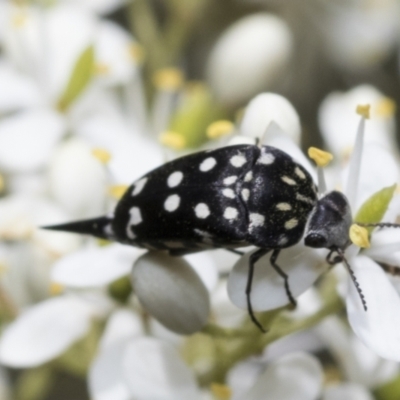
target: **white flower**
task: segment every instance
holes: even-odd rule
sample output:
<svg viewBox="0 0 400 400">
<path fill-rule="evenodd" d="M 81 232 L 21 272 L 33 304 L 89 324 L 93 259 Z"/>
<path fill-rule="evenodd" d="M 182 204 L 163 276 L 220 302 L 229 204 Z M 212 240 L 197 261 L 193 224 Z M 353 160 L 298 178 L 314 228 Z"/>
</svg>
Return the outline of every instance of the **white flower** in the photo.
<svg viewBox="0 0 400 400">
<path fill-rule="evenodd" d="M 153 338 L 143 336 L 143 329 L 136 316 L 127 310 L 119 310 L 113 314 L 109 320 L 101 342 L 99 353 L 93 362 L 89 374 L 89 389 L 93 400 L 128 400 L 132 398 L 140 400 L 159 400 L 199 399 L 200 391 L 191 370 L 180 357 L 176 349 L 172 345 Z"/>
<path fill-rule="evenodd" d="M 240 133 L 243 135 L 261 139 L 263 138 L 269 126 L 272 121 L 278 125 L 297 145 L 300 141 L 301 128 L 299 116 L 291 103 L 284 97 L 278 94 L 267 92 L 258 95 L 251 100 L 247 106 L 240 128 Z"/>
<path fill-rule="evenodd" d="M 219 100 L 226 104 L 235 105 L 244 101 L 267 87 L 272 85 L 275 79 L 279 79 L 289 60 L 292 49 L 292 39 L 291 34 L 285 22 L 278 17 L 266 12 L 247 16 L 236 22 L 224 32 L 215 45 L 208 60 L 207 73 L 210 84 Z"/>
<path fill-rule="evenodd" d="M 128 275 L 132 269 L 132 285 L 135 293 L 146 310 L 155 318 L 170 330 L 182 334 L 190 334 L 199 330 L 205 325 L 208 319 L 210 308 L 209 291 L 213 290 L 217 281 L 217 271 L 212 259 L 208 254 L 196 254 L 187 256 L 183 258 L 167 256 L 167 254 L 147 252 L 131 247 L 115 244 L 102 248 L 92 246 L 81 250 L 62 259 L 55 263 L 53 273 L 54 281 L 72 288 L 93 287 L 101 287 L 111 283 L 118 278 Z"/>
<path fill-rule="evenodd" d="M 243 380 L 246 381 L 246 377 L 242 377 L 246 370 L 242 368 L 235 373 L 235 367 L 229 374 L 228 381 L 232 388 L 233 392 L 232 400 L 262 400 L 266 398 L 273 400 L 311 400 L 319 398 L 321 390 L 323 372 L 320 364 L 317 359 L 310 355 L 298 352 L 284 356 L 268 365 L 266 369 L 257 376 L 250 376 L 246 387 L 239 390 L 235 389 L 236 385 L 239 384 L 238 388 L 243 385 Z"/>
<path fill-rule="evenodd" d="M 0 361 L 5 365 L 19 368 L 24 367 L 34 367 L 54 358 L 62 353 L 73 343 L 84 336 L 89 328 L 91 318 L 97 314 L 97 307 L 83 299 L 70 295 L 65 295 L 55 298 L 49 299 L 37 305 L 30 307 L 5 329 L 0 340 Z"/>
<path fill-rule="evenodd" d="M 357 281 L 365 298 L 368 310 L 364 310 L 359 294 L 354 283 L 349 278 L 346 302 L 348 319 L 356 335 L 371 349 L 384 358 L 400 361 L 399 343 L 400 339 L 400 315 L 397 311 L 400 307 L 400 297 L 380 266 L 367 256 L 368 253 L 359 253 L 359 249 L 351 245 L 346 254 Z M 296 297 L 311 286 L 323 269 L 316 267 L 321 265 L 321 255 L 311 250 L 305 250 L 301 243 L 288 249 L 281 251 L 277 264 L 288 274 L 290 290 Z M 289 299 L 283 286 L 283 279 L 277 275 L 270 264 L 268 256 L 261 258 L 256 265 L 251 296 L 253 309 L 258 311 L 274 309 L 289 303 Z M 362 188 L 361 193 L 366 193 L 364 184 L 360 177 L 365 119 L 362 116 L 357 135 L 356 144 L 350 164 L 345 193 L 351 205 L 355 206 L 357 202 L 357 189 Z M 249 254 L 245 254 L 234 267 L 230 276 L 228 289 L 231 300 L 242 309 L 247 307 L 245 292 L 247 281 L 247 275 Z M 385 176 L 387 163 L 374 167 L 377 175 Z M 385 178 L 379 178 L 373 185 L 381 185 Z"/>
<path fill-rule="evenodd" d="M 379 145 L 391 151 L 396 148 L 395 139 L 395 121 L 394 117 L 395 107 L 394 101 L 386 97 L 374 87 L 370 85 L 360 85 L 346 92 L 334 92 L 328 95 L 323 101 L 320 106 L 319 113 L 319 123 L 323 137 L 327 144 L 329 149 L 337 156 L 346 158 L 353 147 L 356 135 L 356 127 L 358 123 L 358 115 L 354 112 L 358 104 L 371 104 L 371 119 L 368 123 L 365 139 L 366 144 L 370 143 L 374 145 Z"/>
<path fill-rule="evenodd" d="M 381 1 L 373 0 L 366 2 L 358 2 L 346 1 L 339 4 L 333 3 L 325 3 L 327 15 L 321 27 L 326 41 L 325 46 L 329 48 L 328 55 L 338 66 L 352 70 L 371 69 L 386 59 L 398 42 L 399 27 L 398 22 L 400 12 L 398 2 L 394 0 Z"/>
<path fill-rule="evenodd" d="M 322 398 L 322 400 L 341 400 L 345 399 L 360 400 L 373 400 L 374 398 L 370 392 L 361 385 L 355 383 L 351 383 L 347 382 L 349 383 L 344 383 L 333 385 L 328 386 L 324 391 Z"/>
</svg>

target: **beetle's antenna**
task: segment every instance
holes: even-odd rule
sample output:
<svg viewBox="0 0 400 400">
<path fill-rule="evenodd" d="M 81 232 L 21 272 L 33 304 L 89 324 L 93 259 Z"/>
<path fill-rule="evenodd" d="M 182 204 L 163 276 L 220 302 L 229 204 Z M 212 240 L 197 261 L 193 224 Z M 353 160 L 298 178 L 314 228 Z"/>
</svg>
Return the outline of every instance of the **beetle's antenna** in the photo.
<svg viewBox="0 0 400 400">
<path fill-rule="evenodd" d="M 400 228 L 400 224 L 394 223 L 385 223 L 387 222 L 379 223 L 358 223 L 357 221 L 357 225 L 364 227 L 369 227 L 388 228 Z"/>
<path fill-rule="evenodd" d="M 339 255 L 341 259 L 341 260 L 345 265 L 348 271 L 362 303 L 364 310 L 367 311 L 367 305 L 365 300 L 365 296 L 363 294 L 359 283 L 357 280 L 353 270 L 345 257 L 344 252 L 339 248 L 335 248 L 335 250 Z"/>
</svg>

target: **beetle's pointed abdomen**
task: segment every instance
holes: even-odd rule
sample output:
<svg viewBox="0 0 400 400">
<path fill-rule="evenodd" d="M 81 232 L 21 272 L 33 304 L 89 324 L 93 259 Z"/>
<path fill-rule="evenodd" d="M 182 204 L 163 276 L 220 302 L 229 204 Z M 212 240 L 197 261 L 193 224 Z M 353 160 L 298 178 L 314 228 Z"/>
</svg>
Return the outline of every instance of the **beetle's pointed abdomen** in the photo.
<svg viewBox="0 0 400 400">
<path fill-rule="evenodd" d="M 111 240 L 115 240 L 111 225 L 112 218 L 105 216 L 84 220 L 70 222 L 63 224 L 61 224 L 41 227 L 44 229 L 68 232 L 82 234 L 86 234 L 94 236 L 99 238 Z"/>
</svg>

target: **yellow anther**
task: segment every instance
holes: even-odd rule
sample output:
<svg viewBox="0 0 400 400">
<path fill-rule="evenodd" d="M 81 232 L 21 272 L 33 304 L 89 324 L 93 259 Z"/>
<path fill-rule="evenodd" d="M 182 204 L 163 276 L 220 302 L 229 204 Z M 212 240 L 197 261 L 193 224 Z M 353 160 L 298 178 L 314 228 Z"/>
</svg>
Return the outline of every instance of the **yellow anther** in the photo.
<svg viewBox="0 0 400 400">
<path fill-rule="evenodd" d="M 100 148 L 96 148 L 92 150 L 92 152 L 93 156 L 103 163 L 106 164 L 110 161 L 111 157 L 111 155 L 107 150 Z"/>
<path fill-rule="evenodd" d="M 5 188 L 5 181 L 4 177 L 0 174 L 0 194 Z"/>
<path fill-rule="evenodd" d="M 349 231 L 350 240 L 357 246 L 362 248 L 366 248 L 370 247 L 370 244 L 368 236 L 368 230 L 364 227 L 360 226 L 356 224 L 352 224 Z"/>
<path fill-rule="evenodd" d="M 184 79 L 182 71 L 176 68 L 164 68 L 166 69 L 161 69 L 156 72 L 153 77 L 153 82 L 156 88 L 160 90 L 173 91 L 178 89 L 183 85 Z"/>
<path fill-rule="evenodd" d="M 55 296 L 61 294 L 64 290 L 64 286 L 58 283 L 52 282 L 50 285 L 49 289 L 49 293 L 51 296 Z"/>
<path fill-rule="evenodd" d="M 94 66 L 94 73 L 98 75 L 104 76 L 109 74 L 111 69 L 109 65 L 104 63 L 96 63 Z"/>
<path fill-rule="evenodd" d="M 0 263 L 0 276 L 7 272 L 9 268 L 8 267 L 6 264 Z"/>
<path fill-rule="evenodd" d="M 380 117 L 386 118 L 391 117 L 395 114 L 396 110 L 396 104 L 394 100 L 392 99 L 387 97 L 383 97 L 378 103 L 376 106 L 376 115 Z"/>
<path fill-rule="evenodd" d="M 180 150 L 186 147 L 187 142 L 185 137 L 181 134 L 177 132 L 171 131 L 165 131 L 160 135 L 159 139 L 161 143 L 162 144 L 166 146 L 176 150 Z"/>
<path fill-rule="evenodd" d="M 142 63 L 144 61 L 145 57 L 145 52 L 144 48 L 140 45 L 134 42 L 129 45 L 128 50 L 129 55 L 134 61 L 138 63 Z"/>
<path fill-rule="evenodd" d="M 320 167 L 324 167 L 328 165 L 333 158 L 333 155 L 330 153 L 322 150 L 315 147 L 310 147 L 308 150 L 308 156 Z"/>
<path fill-rule="evenodd" d="M 19 13 L 14 15 L 11 22 L 12 24 L 15 28 L 19 28 L 23 27 L 26 23 L 28 18 L 26 14 L 26 13 L 21 12 Z"/>
<path fill-rule="evenodd" d="M 232 395 L 232 391 L 228 386 L 221 384 L 216 383 L 212 383 L 210 387 L 211 391 L 213 395 L 216 400 L 228 400 L 230 399 Z"/>
<path fill-rule="evenodd" d="M 128 188 L 130 186 L 126 185 L 112 185 L 108 190 L 108 194 L 112 197 L 118 200 L 122 197 Z"/>
<path fill-rule="evenodd" d="M 367 119 L 371 118 L 370 117 L 370 104 L 367 104 L 363 105 L 358 105 L 356 108 L 356 113 Z"/>
<path fill-rule="evenodd" d="M 212 123 L 207 127 L 206 134 L 208 138 L 213 139 L 219 138 L 229 134 L 233 132 L 234 128 L 234 124 L 231 121 L 227 120 L 220 120 Z"/>
</svg>

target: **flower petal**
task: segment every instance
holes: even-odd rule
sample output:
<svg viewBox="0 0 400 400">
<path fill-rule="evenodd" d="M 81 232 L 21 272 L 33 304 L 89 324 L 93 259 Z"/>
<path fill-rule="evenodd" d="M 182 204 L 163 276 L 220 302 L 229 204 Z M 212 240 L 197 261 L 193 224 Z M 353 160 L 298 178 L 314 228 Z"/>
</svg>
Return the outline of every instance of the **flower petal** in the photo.
<svg viewBox="0 0 400 400">
<path fill-rule="evenodd" d="M 131 310 L 125 308 L 121 309 L 118 309 L 112 314 L 108 320 L 105 330 L 101 339 L 100 348 L 103 350 L 112 346 L 113 345 L 125 340 L 138 336 L 144 333 L 141 321 L 138 315 Z"/>
<path fill-rule="evenodd" d="M 216 287 L 218 280 L 218 272 L 217 268 L 216 263 L 211 253 L 201 252 L 203 253 L 196 253 L 185 256 L 184 259 L 189 262 L 189 263 L 199 276 L 210 293 Z"/>
<path fill-rule="evenodd" d="M 5 61 L 1 60 L 0 63 L 0 85 L 1 89 L 0 94 L 0 112 L 5 113 L 10 112 L 21 108 L 38 105 L 41 100 L 41 94 L 38 87 L 32 79 L 20 73 Z"/>
<path fill-rule="evenodd" d="M 122 366 L 126 348 L 126 341 L 121 341 L 101 351 L 95 358 L 90 368 L 88 379 L 89 392 L 93 400 L 129 400 L 132 398 L 127 385 L 125 381 Z"/>
<path fill-rule="evenodd" d="M 305 353 L 293 353 L 283 357 L 269 366 L 264 373 L 260 375 L 255 384 L 249 391 L 235 400 L 261 400 L 265 399 L 267 394 L 268 400 L 313 400 L 318 398 L 321 390 L 323 374 L 322 368 L 316 358 Z"/>
<path fill-rule="evenodd" d="M 0 359 L 3 364 L 13 367 L 33 367 L 53 359 L 64 351 L 74 342 L 83 336 L 89 328 L 91 310 L 85 302 L 71 296 L 64 296 L 56 298 L 50 299 L 30 308 L 22 314 L 4 330 L 0 343 Z"/>
<path fill-rule="evenodd" d="M 361 385 L 352 382 L 343 383 L 338 385 L 332 386 L 328 386 L 324 391 L 322 398 L 322 400 L 341 400 L 345 399 L 358 400 L 373 400 L 374 398 L 370 392 L 366 388 Z"/>
<path fill-rule="evenodd" d="M 395 127 L 393 115 L 387 115 L 380 110 L 384 101 L 389 100 L 374 87 L 369 85 L 362 85 L 344 93 L 338 92 L 334 92 L 328 95 L 321 104 L 319 112 L 319 123 L 323 137 L 327 144 L 329 149 L 337 156 L 341 158 L 353 147 L 357 131 L 357 127 L 360 116 L 356 114 L 355 110 L 358 104 L 371 104 L 371 120 L 366 121 L 366 128 L 365 143 L 379 144 L 383 147 L 389 150 L 396 148 L 394 136 L 395 132 Z"/>
<path fill-rule="evenodd" d="M 49 171 L 49 182 L 51 194 L 64 208 L 77 218 L 92 217 L 104 213 L 105 200 L 106 196 L 107 178 L 106 171 L 103 165 L 93 155 L 90 148 L 82 141 L 75 139 L 63 143 L 57 150 L 54 155 Z"/>
<path fill-rule="evenodd" d="M 277 263 L 281 268 L 289 277 L 289 285 L 293 296 L 297 297 L 311 286 L 323 271 L 322 267 L 326 251 L 317 251 L 306 247 L 302 244 L 297 245 L 283 250 L 278 257 Z M 251 297 L 252 306 L 255 311 L 262 311 L 274 309 L 288 304 L 290 302 L 284 287 L 284 281 L 275 271 L 269 261 L 270 255 L 266 255 L 259 260 L 256 264 L 254 273 Z M 247 304 L 245 292 L 248 274 L 250 252 L 241 257 L 234 267 L 229 277 L 228 284 L 228 293 L 231 300 L 235 305 L 243 309 L 247 309 Z"/>
<path fill-rule="evenodd" d="M 16 114 L 0 121 L 0 167 L 9 172 L 31 172 L 45 165 L 49 158 L 54 147 L 64 132 L 65 123 L 61 115 L 53 111 L 45 109 L 32 109 L 32 110 Z"/>
<path fill-rule="evenodd" d="M 172 331 L 183 334 L 191 334 L 201 329 L 205 324 L 209 315 L 210 305 L 208 292 L 200 278 L 184 259 L 157 252 L 149 252 L 138 259 L 133 267 L 132 280 L 134 290 L 142 304 L 150 314 Z"/>
<path fill-rule="evenodd" d="M 207 72 L 208 80 L 218 99 L 227 105 L 234 105 L 246 100 L 267 86 L 280 76 L 289 59 L 292 49 L 292 35 L 287 25 L 283 20 L 272 14 L 264 13 L 249 15 L 237 21 L 225 31 L 217 41 L 208 61 Z"/>
<path fill-rule="evenodd" d="M 140 400 L 186 400 L 190 399 L 197 400 L 199 395 L 199 391 L 192 371 L 180 358 L 176 350 L 172 346 L 152 338 L 141 338 L 133 341 L 127 346 L 125 354 L 124 366 L 125 376 L 133 398 Z"/>
<path fill-rule="evenodd" d="M 129 51 L 134 42 L 133 38 L 123 29 L 119 25 L 104 20 L 100 25 L 95 44 L 96 60 L 96 65 L 98 69 L 98 75 L 99 81 L 107 85 L 112 85 L 125 84 L 133 77 L 137 65 L 134 58 Z"/>
<path fill-rule="evenodd" d="M 106 285 L 130 272 L 134 261 L 143 252 L 135 248 L 118 244 L 114 244 L 104 247 L 100 247 L 84 248 L 74 253 L 64 257 L 55 263 L 52 273 L 53 280 L 64 285 L 74 287 L 93 287 Z"/>
<path fill-rule="evenodd" d="M 301 130 L 300 121 L 298 114 L 291 103 L 284 97 L 274 93 L 267 92 L 258 95 L 252 99 L 246 108 L 241 125 L 240 130 L 242 135 L 263 139 L 265 144 L 265 140 L 268 141 L 268 137 L 263 136 L 272 121 L 296 143 L 299 143 Z"/>
<path fill-rule="evenodd" d="M 368 310 L 364 311 L 358 294 L 353 284 L 349 279 L 349 290 L 346 300 L 348 319 L 355 333 L 365 345 L 382 357 L 391 360 L 400 361 L 400 315 L 398 311 L 400 308 L 400 297 L 388 279 L 380 266 L 367 257 L 363 256 L 358 256 L 352 260 L 352 267 L 359 283 L 367 304 Z"/>
</svg>

